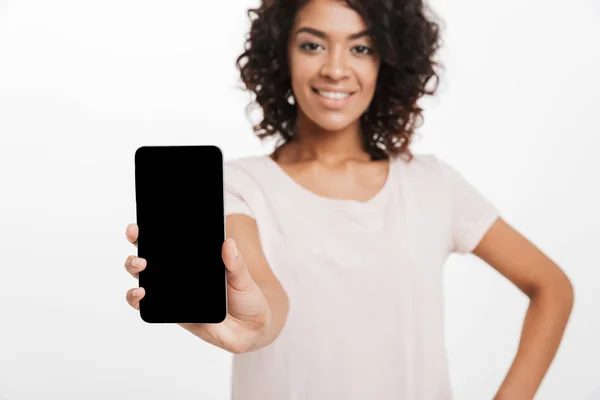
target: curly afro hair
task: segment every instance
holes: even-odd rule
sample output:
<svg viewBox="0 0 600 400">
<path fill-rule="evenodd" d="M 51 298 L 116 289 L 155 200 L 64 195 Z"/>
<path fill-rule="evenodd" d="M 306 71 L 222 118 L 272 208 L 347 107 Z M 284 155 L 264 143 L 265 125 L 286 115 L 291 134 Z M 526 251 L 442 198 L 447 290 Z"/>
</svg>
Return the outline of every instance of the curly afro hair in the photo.
<svg viewBox="0 0 600 400">
<path fill-rule="evenodd" d="M 422 0 L 340 0 L 359 13 L 371 31 L 376 51 L 380 59 L 380 68 L 373 100 L 361 118 L 361 132 L 365 151 L 375 160 L 386 159 L 392 155 L 407 154 L 410 159 L 414 158 L 408 147 L 416 129 L 423 123 L 422 110 L 416 103 L 425 94 L 434 95 L 440 82 L 436 68 L 442 66 L 432 59 L 441 44 L 439 23 Z M 251 22 L 250 31 L 245 42 L 245 50 L 235 61 L 245 88 L 252 92 L 255 98 L 245 109 L 250 112 L 252 106 L 258 106 L 262 111 L 262 120 L 253 126 L 253 130 L 261 140 L 272 136 L 279 137 L 285 144 L 294 138 L 297 106 L 291 99 L 293 95 L 287 57 L 287 45 L 296 13 L 311 0 L 262 0 L 260 7 L 247 10 Z M 433 78 L 433 87 L 426 88 Z"/>
</svg>

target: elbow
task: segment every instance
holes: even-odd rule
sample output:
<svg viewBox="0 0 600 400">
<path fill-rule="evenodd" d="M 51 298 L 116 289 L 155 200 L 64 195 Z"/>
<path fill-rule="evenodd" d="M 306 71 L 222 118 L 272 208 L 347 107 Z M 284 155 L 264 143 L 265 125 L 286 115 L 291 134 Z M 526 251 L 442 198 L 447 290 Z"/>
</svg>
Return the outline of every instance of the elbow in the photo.
<svg viewBox="0 0 600 400">
<path fill-rule="evenodd" d="M 574 304 L 575 294 L 574 286 L 569 278 L 564 274 L 563 275 L 561 281 L 558 287 L 555 291 L 555 295 L 559 298 L 562 304 L 570 310 L 571 310 Z"/>
<path fill-rule="evenodd" d="M 575 292 L 574 287 L 572 283 L 569 279 L 565 277 L 566 281 L 563 288 L 561 292 L 563 301 L 568 307 L 570 311 L 573 308 L 575 299 Z"/>
<path fill-rule="evenodd" d="M 531 300 L 539 299 L 543 299 L 544 302 L 552 302 L 554 306 L 556 306 L 570 313 L 574 305 L 575 297 L 575 291 L 574 286 L 570 279 L 562 272 L 559 278 L 547 283 L 538 286 L 529 296 Z"/>
</svg>

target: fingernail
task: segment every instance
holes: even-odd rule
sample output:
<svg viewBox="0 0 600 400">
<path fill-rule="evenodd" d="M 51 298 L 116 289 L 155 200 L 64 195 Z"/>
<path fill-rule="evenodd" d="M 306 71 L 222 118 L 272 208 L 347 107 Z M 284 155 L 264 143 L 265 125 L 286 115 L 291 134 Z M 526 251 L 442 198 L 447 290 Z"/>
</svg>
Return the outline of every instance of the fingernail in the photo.
<svg viewBox="0 0 600 400">
<path fill-rule="evenodd" d="M 141 260 L 138 258 L 134 258 L 132 261 L 132 265 L 136 267 L 139 267 L 141 263 Z"/>
<path fill-rule="evenodd" d="M 134 289 L 136 290 L 133 290 L 132 294 L 133 296 L 137 296 L 139 293 L 139 289 Z"/>
</svg>

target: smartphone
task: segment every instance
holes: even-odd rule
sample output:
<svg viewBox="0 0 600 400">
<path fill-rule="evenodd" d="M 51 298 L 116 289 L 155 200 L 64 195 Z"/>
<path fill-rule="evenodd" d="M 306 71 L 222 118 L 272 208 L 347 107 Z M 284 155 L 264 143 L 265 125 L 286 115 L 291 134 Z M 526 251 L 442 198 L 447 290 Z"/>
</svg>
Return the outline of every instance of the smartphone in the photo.
<svg viewBox="0 0 600 400">
<path fill-rule="evenodd" d="M 227 315 L 226 271 L 222 256 L 222 248 L 226 235 L 224 208 L 224 181 L 223 154 L 219 147 L 212 145 L 193 145 L 189 146 L 141 146 L 135 152 L 135 190 L 137 223 L 139 230 L 137 256 L 146 259 L 146 267 L 139 275 L 139 286 L 144 288 L 146 293 L 140 302 L 140 316 L 146 323 L 218 323 L 223 321 Z"/>
</svg>

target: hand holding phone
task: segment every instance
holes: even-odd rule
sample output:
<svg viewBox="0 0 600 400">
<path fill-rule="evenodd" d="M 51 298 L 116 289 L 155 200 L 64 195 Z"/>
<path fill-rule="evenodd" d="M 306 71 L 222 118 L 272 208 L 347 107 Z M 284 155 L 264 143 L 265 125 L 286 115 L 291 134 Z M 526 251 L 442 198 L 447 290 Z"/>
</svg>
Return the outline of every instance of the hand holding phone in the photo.
<svg viewBox="0 0 600 400">
<path fill-rule="evenodd" d="M 227 270 L 227 295 L 229 302 L 228 313 L 224 321 L 218 324 L 189 324 L 183 323 L 179 325 L 209 343 L 235 354 L 243 353 L 251 350 L 258 345 L 269 327 L 270 319 L 270 310 L 267 302 L 262 292 L 251 276 L 246 266 L 243 255 L 239 251 L 236 257 L 235 244 L 232 239 L 224 241 L 222 248 L 222 258 Z M 125 262 L 125 269 L 136 279 L 147 266 L 146 260 L 130 255 Z M 129 289 L 126 294 L 126 299 L 130 306 L 139 311 L 139 304 L 146 292 L 143 287 Z M 136 247 L 139 230 L 137 224 L 129 224 L 126 229 L 126 239 Z M 138 267 L 132 263 L 135 259 L 140 261 Z"/>
<path fill-rule="evenodd" d="M 251 348 L 269 323 L 270 313 L 266 299 L 250 275 L 241 255 L 236 254 L 233 239 L 225 240 L 223 153 L 217 146 L 144 146 L 137 149 L 135 156 L 135 182 L 137 223 L 128 229 L 127 237 L 138 247 L 138 254 L 127 259 L 126 267 L 139 281 L 139 291 L 128 293 L 128 297 L 140 312 L 141 319 L 149 323 L 177 323 L 203 339 L 234 352 Z M 133 266 L 136 259 L 140 261 L 141 266 Z"/>
</svg>

